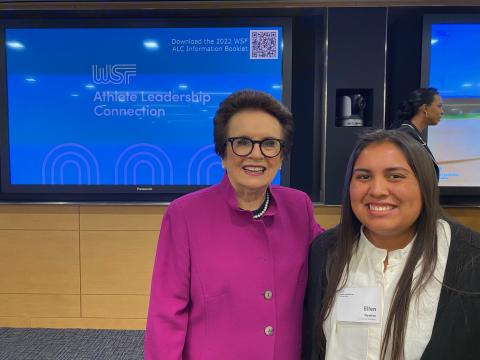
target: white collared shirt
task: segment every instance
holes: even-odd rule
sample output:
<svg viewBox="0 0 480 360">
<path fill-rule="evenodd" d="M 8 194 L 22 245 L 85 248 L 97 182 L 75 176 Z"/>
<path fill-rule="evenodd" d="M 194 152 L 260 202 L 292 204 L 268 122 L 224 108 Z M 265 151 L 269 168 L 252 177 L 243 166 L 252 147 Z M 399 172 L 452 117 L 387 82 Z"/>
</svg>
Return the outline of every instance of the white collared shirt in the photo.
<svg viewBox="0 0 480 360">
<path fill-rule="evenodd" d="M 376 247 L 367 239 L 362 229 L 357 251 L 352 255 L 347 281 L 344 288 L 380 287 L 380 323 L 376 324 L 337 321 L 338 301 L 338 293 L 329 316 L 323 324 L 323 328 L 326 339 L 326 355 L 325 359 L 330 360 L 379 360 L 381 345 L 391 303 L 395 289 L 403 270 L 415 238 L 404 248 L 388 252 L 388 266 L 384 272 L 384 261 L 387 255 L 387 251 Z M 435 318 L 450 245 L 451 231 L 449 224 L 442 220 L 438 220 L 437 226 L 438 240 L 438 257 L 433 276 L 419 296 L 413 296 L 409 307 L 408 320 L 405 339 L 405 360 L 419 359 L 430 339 Z M 414 272 L 413 279 L 417 278 L 421 269 L 420 260 Z M 390 348 L 385 358 L 389 359 Z"/>
</svg>

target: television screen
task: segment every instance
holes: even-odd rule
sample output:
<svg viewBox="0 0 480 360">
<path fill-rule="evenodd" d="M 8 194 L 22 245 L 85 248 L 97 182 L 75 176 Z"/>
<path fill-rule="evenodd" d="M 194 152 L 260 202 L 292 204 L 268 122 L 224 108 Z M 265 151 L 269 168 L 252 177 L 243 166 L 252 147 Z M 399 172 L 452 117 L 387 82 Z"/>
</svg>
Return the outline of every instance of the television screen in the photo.
<svg viewBox="0 0 480 360">
<path fill-rule="evenodd" d="M 284 58 L 285 25 L 278 21 L 267 24 L 243 26 L 193 26 L 171 27 L 4 27 L 5 74 L 7 101 L 4 116 L 2 190 L 9 192 L 77 192 L 133 192 L 185 191 L 218 182 L 223 174 L 220 159 L 213 150 L 213 117 L 219 104 L 226 96 L 239 89 L 255 89 L 267 92 L 288 105 L 288 98 L 284 89 L 289 67 Z M 280 183 L 280 173 L 273 182 Z"/>
<path fill-rule="evenodd" d="M 422 85 L 438 89 L 444 101 L 444 109 L 445 113 L 439 125 L 428 127 L 428 144 L 434 155 L 440 168 L 440 179 L 439 184 L 444 188 L 463 190 L 463 194 L 474 194 L 480 185 L 480 92 L 480 17 L 470 17 L 450 15 L 433 15 L 424 17 L 424 35 Z"/>
</svg>

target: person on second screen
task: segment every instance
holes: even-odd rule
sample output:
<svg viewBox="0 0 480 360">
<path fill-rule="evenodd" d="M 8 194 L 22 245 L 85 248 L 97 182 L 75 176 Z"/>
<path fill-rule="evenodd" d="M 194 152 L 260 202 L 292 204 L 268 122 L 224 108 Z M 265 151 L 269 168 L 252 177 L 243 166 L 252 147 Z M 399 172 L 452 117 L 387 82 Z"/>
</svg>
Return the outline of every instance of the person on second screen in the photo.
<svg viewBox="0 0 480 360">
<path fill-rule="evenodd" d="M 420 88 L 409 93 L 406 99 L 399 106 L 397 113 L 397 121 L 391 125 L 391 129 L 397 129 L 410 135 L 426 149 L 430 155 L 434 165 L 437 177 L 439 180 L 439 169 L 434 156 L 428 147 L 422 133 L 429 126 L 434 126 L 438 124 L 444 113 L 442 99 L 436 88 Z"/>
<path fill-rule="evenodd" d="M 145 359 L 174 360 L 216 359 L 241 360 L 299 360 L 301 353 L 301 323 L 307 274 L 307 255 L 312 239 L 323 230 L 315 221 L 312 204 L 308 196 L 300 191 L 271 184 L 290 148 L 293 132 L 293 121 L 291 113 L 270 95 L 256 91 L 240 91 L 229 96 L 220 105 L 214 119 L 214 133 L 215 149 L 225 169 L 225 175 L 219 184 L 184 196 L 172 202 L 164 216 L 159 238 L 153 274 L 145 341 Z"/>
<path fill-rule="evenodd" d="M 340 224 L 317 237 L 311 247 L 309 263 L 309 278 L 306 297 L 306 331 L 304 349 L 306 359 L 352 360 L 381 359 L 405 360 L 480 359 L 480 234 L 446 218 L 439 204 L 439 192 L 435 173 L 428 155 L 417 142 L 403 132 L 379 130 L 362 137 L 349 160 L 344 190 L 344 198 Z"/>
</svg>

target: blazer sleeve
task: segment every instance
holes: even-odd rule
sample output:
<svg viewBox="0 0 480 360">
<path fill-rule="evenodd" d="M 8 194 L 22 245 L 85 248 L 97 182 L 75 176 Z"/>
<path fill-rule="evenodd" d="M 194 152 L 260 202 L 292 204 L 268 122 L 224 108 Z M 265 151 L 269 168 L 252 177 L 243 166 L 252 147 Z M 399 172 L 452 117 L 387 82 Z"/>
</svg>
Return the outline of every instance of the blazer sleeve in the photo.
<svg viewBox="0 0 480 360">
<path fill-rule="evenodd" d="M 324 359 L 325 339 L 318 322 L 320 312 L 324 293 L 327 282 L 325 273 L 328 255 L 336 240 L 336 228 L 331 228 L 315 238 L 310 248 L 308 263 L 309 269 L 307 286 L 304 301 L 303 335 L 302 354 L 302 360 L 320 360 Z"/>
<path fill-rule="evenodd" d="M 174 201 L 168 208 L 163 218 L 157 247 L 152 279 L 150 299 L 144 343 L 144 359 L 149 360 L 181 360 L 183 351 L 188 323 L 188 310 L 190 294 L 190 257 L 188 228 L 181 208 Z"/>
<path fill-rule="evenodd" d="M 421 358 L 423 360 L 453 359 L 472 360 L 480 360 L 480 343 L 479 339 L 480 329 L 480 234 L 467 228 L 462 225 L 449 221 L 452 230 L 450 247 L 441 291 L 435 321 L 430 340 Z"/>
</svg>

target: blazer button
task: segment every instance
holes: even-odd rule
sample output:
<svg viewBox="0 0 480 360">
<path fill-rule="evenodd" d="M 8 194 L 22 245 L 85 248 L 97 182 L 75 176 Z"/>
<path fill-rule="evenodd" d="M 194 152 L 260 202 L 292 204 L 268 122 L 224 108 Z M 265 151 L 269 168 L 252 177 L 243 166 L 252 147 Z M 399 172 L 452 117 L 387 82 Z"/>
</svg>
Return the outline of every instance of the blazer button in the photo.
<svg viewBox="0 0 480 360">
<path fill-rule="evenodd" d="M 270 336 L 274 335 L 273 334 L 273 327 L 271 326 L 266 326 L 264 330 L 265 335 Z"/>
<path fill-rule="evenodd" d="M 265 300 L 269 300 L 272 299 L 273 294 L 272 291 L 271 291 L 268 290 L 264 292 L 264 298 Z"/>
</svg>

